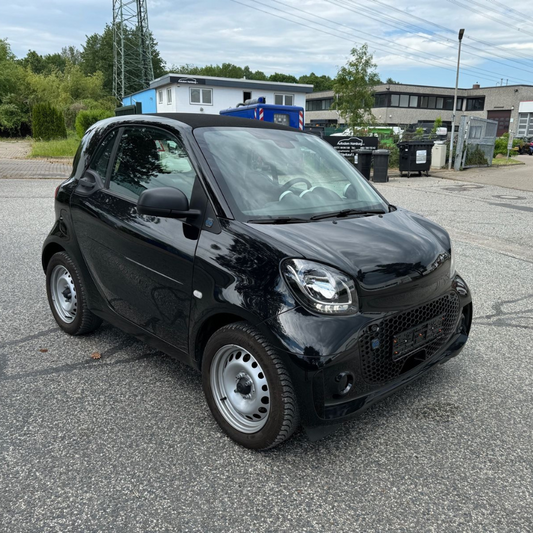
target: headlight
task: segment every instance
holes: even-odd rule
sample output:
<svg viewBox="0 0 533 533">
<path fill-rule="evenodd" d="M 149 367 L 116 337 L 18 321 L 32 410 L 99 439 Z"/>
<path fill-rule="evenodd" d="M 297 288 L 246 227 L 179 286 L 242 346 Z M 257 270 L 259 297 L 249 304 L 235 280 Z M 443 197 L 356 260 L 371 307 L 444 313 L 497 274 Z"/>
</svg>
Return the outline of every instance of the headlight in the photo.
<svg viewBox="0 0 533 533">
<path fill-rule="evenodd" d="M 454 277 L 456 273 L 455 258 L 454 248 L 451 244 L 451 248 L 450 271 L 450 278 L 452 278 Z"/>
<path fill-rule="evenodd" d="M 337 269 L 315 262 L 299 259 L 290 259 L 282 262 L 282 273 L 297 299 L 306 307 L 323 314 L 354 314 L 358 312 L 358 300 L 353 279 Z"/>
</svg>

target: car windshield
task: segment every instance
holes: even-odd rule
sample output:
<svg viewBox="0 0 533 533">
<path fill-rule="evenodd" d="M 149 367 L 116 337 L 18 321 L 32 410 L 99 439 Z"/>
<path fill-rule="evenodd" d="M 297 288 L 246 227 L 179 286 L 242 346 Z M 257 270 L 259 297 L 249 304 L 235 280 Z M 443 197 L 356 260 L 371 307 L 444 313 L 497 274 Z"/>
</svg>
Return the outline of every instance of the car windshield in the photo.
<svg viewBox="0 0 533 533">
<path fill-rule="evenodd" d="M 345 217 L 349 210 L 364 212 L 388 212 L 388 205 L 375 191 L 355 168 L 325 142 L 313 135 L 295 131 L 255 128 L 198 128 L 194 133 L 222 191 L 237 219 L 244 220 L 280 219 L 290 217 L 309 220 L 314 215 L 343 212 Z"/>
</svg>

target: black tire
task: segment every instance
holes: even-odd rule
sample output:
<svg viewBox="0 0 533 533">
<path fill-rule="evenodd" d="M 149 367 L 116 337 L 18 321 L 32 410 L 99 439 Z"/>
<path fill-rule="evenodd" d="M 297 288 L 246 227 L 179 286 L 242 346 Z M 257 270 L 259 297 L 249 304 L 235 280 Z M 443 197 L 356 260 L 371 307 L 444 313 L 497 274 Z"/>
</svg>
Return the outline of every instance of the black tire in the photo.
<svg viewBox="0 0 533 533">
<path fill-rule="evenodd" d="M 89 333 L 98 328 L 102 324 L 102 319 L 93 314 L 88 308 L 85 287 L 77 266 L 66 252 L 58 252 L 52 256 L 47 266 L 46 273 L 46 284 L 48 300 L 51 310 L 58 325 L 66 332 L 71 335 L 81 335 Z M 62 277 L 68 280 L 66 284 L 71 283 L 72 290 L 70 293 L 70 299 L 75 298 L 75 307 L 72 311 L 68 313 L 68 318 L 62 308 L 61 303 L 55 303 L 53 293 L 58 294 L 51 286 L 54 285 L 57 274 L 64 268 L 65 270 Z"/>
<path fill-rule="evenodd" d="M 214 333 L 205 347 L 202 365 L 202 375 L 203 387 L 207 402 L 214 417 L 224 432 L 236 442 L 249 449 L 264 450 L 275 447 L 290 437 L 299 426 L 299 412 L 295 392 L 289 375 L 278 353 L 255 328 L 245 322 L 239 322 L 225 326 Z M 217 375 L 219 366 L 216 361 L 220 360 L 220 353 L 235 345 L 252 356 L 253 364 L 258 363 L 257 371 L 264 376 L 268 384 L 269 404 L 269 411 L 263 426 L 256 431 L 251 427 L 247 433 L 235 428 L 217 404 L 222 399 L 216 400 L 212 375 Z M 229 403 L 230 398 L 223 398 Z M 252 373 L 252 379 L 256 378 Z"/>
</svg>

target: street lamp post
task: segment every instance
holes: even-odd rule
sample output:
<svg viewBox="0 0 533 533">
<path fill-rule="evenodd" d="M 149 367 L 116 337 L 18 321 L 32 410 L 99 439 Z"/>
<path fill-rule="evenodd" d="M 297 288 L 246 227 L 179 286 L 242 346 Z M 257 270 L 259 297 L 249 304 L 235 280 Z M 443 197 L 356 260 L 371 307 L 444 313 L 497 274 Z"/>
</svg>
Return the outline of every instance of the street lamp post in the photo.
<svg viewBox="0 0 533 533">
<path fill-rule="evenodd" d="M 452 116 L 451 135 L 450 145 L 449 166 L 449 170 L 451 170 L 452 161 L 453 155 L 453 151 L 455 128 L 455 124 L 457 101 L 458 84 L 459 76 L 460 60 L 461 46 L 462 40 L 464 33 L 464 28 L 459 30 L 458 38 L 459 42 L 456 78 L 453 108 Z"/>
</svg>

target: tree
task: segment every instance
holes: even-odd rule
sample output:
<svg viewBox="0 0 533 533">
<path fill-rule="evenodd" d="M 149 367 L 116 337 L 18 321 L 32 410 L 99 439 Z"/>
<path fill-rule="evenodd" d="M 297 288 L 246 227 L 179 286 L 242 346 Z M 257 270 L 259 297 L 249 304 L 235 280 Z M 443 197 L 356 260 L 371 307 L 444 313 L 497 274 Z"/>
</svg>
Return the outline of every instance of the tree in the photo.
<svg viewBox="0 0 533 533">
<path fill-rule="evenodd" d="M 32 114 L 32 119 L 33 133 L 34 137 L 43 140 L 48 140 L 60 138 L 66 138 L 67 136 L 63 113 L 48 102 L 37 104 L 33 107 Z"/>
<path fill-rule="evenodd" d="M 9 135 L 13 135 L 20 134 L 21 127 L 25 118 L 21 110 L 14 104 L 4 103 L 0 105 L 0 131 Z"/>
<path fill-rule="evenodd" d="M 24 69 L 15 62 L 15 57 L 7 40 L 0 39 L 0 102 L 1 104 L 6 96 L 13 94 L 18 94 L 23 91 L 24 81 Z"/>
<path fill-rule="evenodd" d="M 268 81 L 274 82 L 289 83 L 298 83 L 298 79 L 295 77 L 291 75 L 276 72 L 268 77 Z"/>
<path fill-rule="evenodd" d="M 167 73 L 175 73 L 191 75 L 201 75 L 201 67 L 192 64 L 188 64 L 178 65 L 172 64 L 167 72 Z"/>
<path fill-rule="evenodd" d="M 61 53 L 48 54 L 43 56 L 30 49 L 23 59 L 18 60 L 19 64 L 37 74 L 50 74 L 56 71 L 64 72 L 68 63 L 79 64 L 80 60 L 80 52 L 74 46 L 64 47 Z"/>
<path fill-rule="evenodd" d="M 314 92 L 324 91 L 328 90 L 332 90 L 333 86 L 333 79 L 326 75 L 319 76 L 312 72 L 308 75 L 303 75 L 298 79 L 298 83 L 305 84 L 312 84 Z"/>
<path fill-rule="evenodd" d="M 394 80 L 390 77 L 388 78 L 387 79 L 385 83 L 388 84 L 400 84 L 400 82 Z"/>
<path fill-rule="evenodd" d="M 432 135 L 436 135 L 437 129 L 440 129 L 438 128 L 442 127 L 442 119 L 440 116 L 435 119 L 431 132 Z"/>
<path fill-rule="evenodd" d="M 65 60 L 67 62 L 69 62 L 74 65 L 79 65 L 82 61 L 81 51 L 74 46 L 70 45 L 70 46 L 62 48 L 61 55 Z"/>
<path fill-rule="evenodd" d="M 353 128 L 361 126 L 374 120 L 371 110 L 374 104 L 374 86 L 380 83 L 379 77 L 376 71 L 376 65 L 373 61 L 373 57 L 368 51 L 368 46 L 365 44 L 358 48 L 354 47 L 351 51 L 351 56 L 346 65 L 340 68 L 333 84 L 333 89 L 337 96 L 333 103 L 333 108 L 338 110 L 340 114 L 345 120 L 347 125 Z"/>
<path fill-rule="evenodd" d="M 96 33 L 86 37 L 86 41 L 81 54 L 81 64 L 83 71 L 86 75 L 94 74 L 99 71 L 103 74 L 103 85 L 105 92 L 112 95 L 113 85 L 113 64 L 114 60 L 113 51 L 113 26 L 107 23 L 102 34 Z M 158 78 L 166 73 L 165 64 L 157 48 L 158 44 L 151 33 L 149 37 L 150 40 L 152 53 L 152 63 L 154 74 L 154 78 Z M 125 32 L 125 47 L 137 47 L 138 40 L 135 31 L 126 27 Z M 142 89 L 141 84 L 133 85 L 127 88 L 128 92 L 133 92 Z M 142 67 L 139 65 L 139 72 Z M 140 80 L 140 71 L 138 77 Z"/>
</svg>

